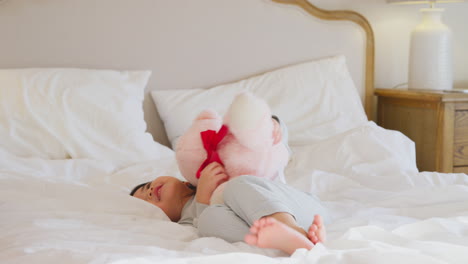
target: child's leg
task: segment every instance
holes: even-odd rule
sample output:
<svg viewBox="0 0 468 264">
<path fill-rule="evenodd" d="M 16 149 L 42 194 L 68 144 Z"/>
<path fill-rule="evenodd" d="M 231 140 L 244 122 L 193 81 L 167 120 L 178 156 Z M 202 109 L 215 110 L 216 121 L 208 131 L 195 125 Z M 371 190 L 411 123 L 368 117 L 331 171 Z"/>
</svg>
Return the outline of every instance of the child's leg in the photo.
<svg viewBox="0 0 468 264">
<path fill-rule="evenodd" d="M 295 219 L 291 214 L 283 212 L 277 212 L 270 215 L 265 216 L 259 219 L 265 218 L 267 217 L 276 219 L 278 221 L 287 225 L 303 235 L 307 237 L 307 232 L 302 228 L 298 225 Z M 254 222 L 254 224 L 259 221 L 258 220 Z"/>
<path fill-rule="evenodd" d="M 207 237 L 217 237 L 225 240 L 232 243 L 237 242 L 244 241 L 245 236 L 249 233 L 249 225 L 235 214 L 231 209 L 224 205 L 213 205 L 206 208 L 201 214 L 198 219 L 197 227 L 200 236 Z"/>
<path fill-rule="evenodd" d="M 241 176 L 227 182 L 224 192 L 224 202 L 229 207 L 242 219 L 250 226 L 257 220 L 265 216 L 271 216 L 276 213 L 286 213 L 291 216 L 286 216 L 282 215 L 282 219 L 276 219 L 287 224 L 293 222 L 296 226 L 290 225 L 293 229 L 302 228 L 303 231 L 297 230 L 305 235 L 311 224 L 314 220 L 314 215 L 318 214 L 327 219 L 328 215 L 325 209 L 317 198 L 311 194 L 300 191 L 290 186 L 281 183 L 275 182 L 252 176 Z M 288 221 L 294 219 L 296 222 Z"/>
<path fill-rule="evenodd" d="M 224 196 L 225 204 L 229 207 L 250 226 L 250 234 L 246 236 L 245 242 L 261 247 L 280 249 L 291 254 L 298 248 L 312 248 L 315 243 L 323 242 L 325 238 L 325 232 L 322 217 L 313 215 L 319 215 L 326 214 L 325 210 L 320 204 L 319 200 L 315 197 L 309 194 L 300 191 L 287 185 L 251 176 L 242 176 L 228 182 L 224 192 Z"/>
</svg>

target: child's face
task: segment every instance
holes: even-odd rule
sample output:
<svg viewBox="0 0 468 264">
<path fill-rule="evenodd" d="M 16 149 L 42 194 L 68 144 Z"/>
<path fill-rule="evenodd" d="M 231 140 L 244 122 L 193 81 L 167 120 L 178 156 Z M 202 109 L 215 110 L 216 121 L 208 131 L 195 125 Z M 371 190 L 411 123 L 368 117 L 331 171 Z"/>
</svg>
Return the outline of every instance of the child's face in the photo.
<svg viewBox="0 0 468 264">
<path fill-rule="evenodd" d="M 162 209 L 171 220 L 172 221 L 177 222 L 180 218 L 183 207 L 190 198 L 193 191 L 184 183 L 175 177 L 165 176 L 161 176 L 141 187 L 134 193 L 134 197 L 144 200 L 157 206 Z"/>
</svg>

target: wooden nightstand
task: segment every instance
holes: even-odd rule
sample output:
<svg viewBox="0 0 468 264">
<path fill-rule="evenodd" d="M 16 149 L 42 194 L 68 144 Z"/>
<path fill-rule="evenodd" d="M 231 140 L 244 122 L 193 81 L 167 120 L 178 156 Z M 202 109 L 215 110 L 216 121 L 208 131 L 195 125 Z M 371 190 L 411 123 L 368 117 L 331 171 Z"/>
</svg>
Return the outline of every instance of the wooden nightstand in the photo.
<svg viewBox="0 0 468 264">
<path fill-rule="evenodd" d="M 454 172 L 468 173 L 468 94 L 437 91 L 390 89 L 376 89 L 375 93 L 378 97 L 378 104 L 377 121 L 380 126 L 389 129 L 401 131 L 416 143 L 416 155 L 418 170 L 423 171 Z"/>
</svg>

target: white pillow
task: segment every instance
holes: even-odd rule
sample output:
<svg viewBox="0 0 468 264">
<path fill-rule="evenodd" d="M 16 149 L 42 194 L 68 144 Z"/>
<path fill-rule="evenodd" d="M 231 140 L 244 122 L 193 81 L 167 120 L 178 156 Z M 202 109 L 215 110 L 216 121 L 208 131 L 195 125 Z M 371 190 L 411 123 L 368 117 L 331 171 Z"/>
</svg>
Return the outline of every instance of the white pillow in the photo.
<svg viewBox="0 0 468 264">
<path fill-rule="evenodd" d="M 357 90 L 349 74 L 344 55 L 294 65 L 273 71 L 233 83 L 222 85 L 209 89 L 165 90 L 151 92 L 158 111 L 164 124 L 169 139 L 174 147 L 177 140 L 187 129 L 197 114 L 207 107 L 217 110 L 220 114 L 224 114 L 234 96 L 243 90 L 248 90 L 257 96 L 266 100 L 275 115 L 285 122 L 289 130 L 289 143 L 294 146 L 318 141 L 366 123 L 367 119 Z"/>
<path fill-rule="evenodd" d="M 0 147 L 13 154 L 23 157 L 36 157 L 49 159 L 86 158 L 117 161 L 127 163 L 144 159 L 152 159 L 168 154 L 170 150 L 154 142 L 150 134 L 146 133 L 146 124 L 143 118 L 142 102 L 144 95 L 144 90 L 151 73 L 147 71 L 118 71 L 106 70 L 35 68 L 37 69 L 8 69 L 0 70 Z"/>
</svg>

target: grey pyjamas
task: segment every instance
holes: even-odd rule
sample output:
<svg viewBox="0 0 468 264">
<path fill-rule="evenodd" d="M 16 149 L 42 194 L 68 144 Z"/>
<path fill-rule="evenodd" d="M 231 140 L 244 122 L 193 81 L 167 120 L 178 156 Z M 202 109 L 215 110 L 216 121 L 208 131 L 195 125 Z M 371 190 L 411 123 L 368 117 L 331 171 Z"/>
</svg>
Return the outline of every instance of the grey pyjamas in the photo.
<svg viewBox="0 0 468 264">
<path fill-rule="evenodd" d="M 249 233 L 249 228 L 254 221 L 264 216 L 279 212 L 285 212 L 291 214 L 296 220 L 299 226 L 307 230 L 313 221 L 314 215 L 319 213 L 327 222 L 328 216 L 326 210 L 320 203 L 319 199 L 310 193 L 303 192 L 285 184 L 253 176 L 241 176 L 227 182 L 224 192 L 224 205 L 214 205 L 208 206 L 199 204 L 192 200 L 187 203 L 182 212 L 181 224 L 192 224 L 197 227 L 200 236 L 211 236 L 218 237 L 230 242 L 234 242 L 243 241 L 245 235 Z"/>
</svg>

